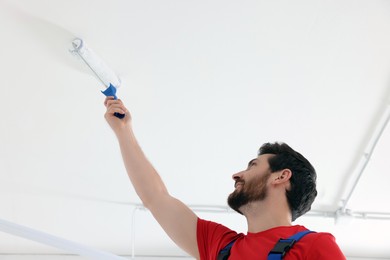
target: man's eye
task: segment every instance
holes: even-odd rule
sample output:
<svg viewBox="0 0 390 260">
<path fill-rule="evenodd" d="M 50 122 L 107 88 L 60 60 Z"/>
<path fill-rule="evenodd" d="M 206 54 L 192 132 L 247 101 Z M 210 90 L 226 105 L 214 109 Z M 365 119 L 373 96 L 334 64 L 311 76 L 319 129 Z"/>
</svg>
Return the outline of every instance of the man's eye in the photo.
<svg viewBox="0 0 390 260">
<path fill-rule="evenodd" d="M 256 160 L 251 160 L 253 161 L 248 162 L 248 166 L 247 167 L 248 169 L 253 166 L 256 165 Z"/>
</svg>

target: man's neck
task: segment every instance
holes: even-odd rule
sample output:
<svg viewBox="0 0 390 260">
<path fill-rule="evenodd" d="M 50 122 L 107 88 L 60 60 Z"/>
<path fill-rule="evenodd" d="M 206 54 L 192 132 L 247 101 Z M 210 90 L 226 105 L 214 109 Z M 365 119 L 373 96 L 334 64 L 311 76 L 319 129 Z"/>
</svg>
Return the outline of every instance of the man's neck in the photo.
<svg viewBox="0 0 390 260">
<path fill-rule="evenodd" d="M 268 206 L 263 202 L 253 202 L 244 206 L 242 210 L 247 220 L 248 226 L 248 232 L 252 233 L 256 233 L 280 226 L 292 226 L 291 219 L 291 214 L 289 209 L 280 205 L 275 204 L 272 206 Z"/>
</svg>

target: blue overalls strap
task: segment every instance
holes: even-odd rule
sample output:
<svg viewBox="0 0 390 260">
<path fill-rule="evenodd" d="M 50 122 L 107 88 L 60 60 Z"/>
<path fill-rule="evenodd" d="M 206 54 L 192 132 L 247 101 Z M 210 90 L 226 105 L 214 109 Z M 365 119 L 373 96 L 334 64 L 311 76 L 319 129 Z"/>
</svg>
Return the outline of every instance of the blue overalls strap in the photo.
<svg viewBox="0 0 390 260">
<path fill-rule="evenodd" d="M 232 247 L 236 240 L 235 239 L 232 241 L 220 251 L 218 256 L 218 260 L 227 260 L 230 254 L 231 247 Z"/>
<path fill-rule="evenodd" d="M 268 255 L 268 260 L 281 260 L 284 256 L 294 244 L 298 241 L 304 236 L 309 233 L 311 233 L 314 231 L 306 230 L 298 233 L 286 239 L 279 239 L 278 243 L 273 248 Z"/>
</svg>

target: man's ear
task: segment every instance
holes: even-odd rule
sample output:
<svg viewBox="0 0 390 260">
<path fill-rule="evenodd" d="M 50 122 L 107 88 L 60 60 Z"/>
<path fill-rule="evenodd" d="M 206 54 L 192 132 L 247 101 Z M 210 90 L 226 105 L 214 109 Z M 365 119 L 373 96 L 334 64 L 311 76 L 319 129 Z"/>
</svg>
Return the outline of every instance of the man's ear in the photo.
<svg viewBox="0 0 390 260">
<path fill-rule="evenodd" d="M 291 179 L 292 173 L 293 172 L 289 169 L 284 169 L 274 173 L 276 174 L 273 177 L 273 179 L 272 183 L 276 185 L 278 184 L 282 184 L 287 182 Z"/>
</svg>

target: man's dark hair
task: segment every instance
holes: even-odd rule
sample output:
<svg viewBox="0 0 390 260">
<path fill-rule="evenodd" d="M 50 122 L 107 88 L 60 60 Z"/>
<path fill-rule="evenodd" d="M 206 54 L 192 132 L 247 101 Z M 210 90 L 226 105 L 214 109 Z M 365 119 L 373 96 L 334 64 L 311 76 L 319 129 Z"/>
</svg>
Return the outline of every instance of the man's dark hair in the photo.
<svg viewBox="0 0 390 260">
<path fill-rule="evenodd" d="M 292 221 L 295 221 L 299 217 L 309 211 L 314 200 L 317 195 L 316 184 L 316 172 L 314 168 L 307 159 L 287 145 L 288 144 L 276 142 L 277 143 L 266 143 L 261 146 L 258 152 L 258 155 L 267 154 L 274 154 L 275 156 L 270 157 L 268 161 L 271 172 L 279 171 L 285 169 L 290 169 L 292 173 L 290 181 L 291 190 L 286 190 L 286 196 L 292 215 Z"/>
</svg>

